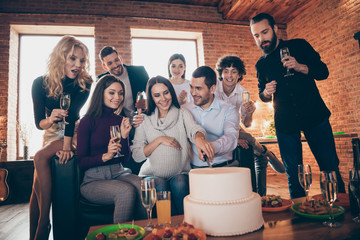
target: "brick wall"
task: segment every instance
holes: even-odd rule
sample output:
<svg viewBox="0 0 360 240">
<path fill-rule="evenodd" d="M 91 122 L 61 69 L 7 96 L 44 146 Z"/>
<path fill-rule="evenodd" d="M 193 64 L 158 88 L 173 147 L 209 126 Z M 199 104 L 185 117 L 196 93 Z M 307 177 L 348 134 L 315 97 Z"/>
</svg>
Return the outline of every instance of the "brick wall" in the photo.
<svg viewBox="0 0 360 240">
<path fill-rule="evenodd" d="M 9 87 L 12 82 L 11 72 L 16 71 L 17 60 L 10 59 L 9 65 L 9 56 L 17 56 L 14 52 L 10 54 L 9 49 L 10 42 L 15 42 L 14 38 L 16 34 L 10 34 L 10 24 L 72 25 L 95 26 L 95 48 L 97 53 L 105 45 L 113 45 L 119 50 L 126 64 L 131 64 L 131 28 L 140 28 L 202 32 L 203 36 L 204 56 L 204 61 L 206 65 L 214 67 L 218 58 L 225 54 L 236 54 L 244 60 L 248 72 L 242 83 L 249 91 L 252 99 L 258 102 L 258 108 L 254 115 L 255 119 L 267 118 L 272 112 L 265 104 L 260 102 L 258 97 L 256 73 L 254 66 L 261 53 L 256 46 L 252 37 L 248 24 L 224 20 L 214 7 L 190 7 L 186 5 L 106 0 L 98 1 L 85 0 L 81 1 L 42 1 L 38 0 L 28 1 L 13 0 L 0 3 L 0 10 L 0 90 L 0 99 L 6 99 L 0 102 L 0 116 L 6 116 L 0 119 L 0 137 L 6 136 L 9 128 L 6 114 L 12 114 L 13 109 L 8 109 L 8 95 L 11 91 Z M 279 36 L 285 39 L 298 37 L 307 39 L 321 55 L 325 63 L 327 63 L 330 71 L 329 79 L 318 84 L 321 94 L 332 112 L 331 122 L 335 132 L 344 131 L 348 133 L 359 133 L 360 76 L 359 65 L 360 52 L 358 44 L 352 37 L 354 33 L 360 30 L 359 12 L 360 7 L 356 0 L 331 0 L 327 1 L 315 0 L 313 6 L 305 10 L 301 14 L 288 24 L 287 30 L 281 28 Z M 345 173 L 348 166 L 343 164 L 350 159 L 347 155 L 351 154 L 351 139 L 347 139 L 337 143 L 338 153 L 345 151 L 345 155 L 340 154 L 341 166 Z M 260 136 L 260 121 L 256 120 L 249 131 L 256 136 Z M 310 162 L 315 168 L 311 153 L 304 145 L 304 160 Z M 103 72 L 99 60 L 97 60 L 96 74 Z M 275 144 L 270 147 L 275 152 L 279 153 Z M 9 148 L 14 148 L 15 140 Z M 8 154 L 14 155 L 12 149 Z M 13 47 L 11 51 L 16 51 Z"/>
</svg>

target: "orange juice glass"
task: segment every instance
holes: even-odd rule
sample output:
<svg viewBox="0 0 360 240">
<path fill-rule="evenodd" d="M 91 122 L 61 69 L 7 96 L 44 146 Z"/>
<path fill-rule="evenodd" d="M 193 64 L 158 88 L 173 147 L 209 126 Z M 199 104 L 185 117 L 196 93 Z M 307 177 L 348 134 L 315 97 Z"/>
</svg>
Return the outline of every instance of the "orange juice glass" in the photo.
<svg viewBox="0 0 360 240">
<path fill-rule="evenodd" d="M 157 193 L 157 199 L 156 203 L 157 215 L 157 220 L 159 225 L 170 224 L 171 224 L 171 192 L 169 191 L 160 191 L 158 192 Z"/>
</svg>

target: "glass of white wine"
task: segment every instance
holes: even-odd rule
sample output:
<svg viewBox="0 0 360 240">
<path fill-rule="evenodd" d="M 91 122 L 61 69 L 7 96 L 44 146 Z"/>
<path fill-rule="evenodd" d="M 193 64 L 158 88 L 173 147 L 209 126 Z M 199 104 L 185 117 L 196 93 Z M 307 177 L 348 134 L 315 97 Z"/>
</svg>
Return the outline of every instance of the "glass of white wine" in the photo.
<svg viewBox="0 0 360 240">
<path fill-rule="evenodd" d="M 286 59 L 283 58 L 291 55 L 290 54 L 290 53 L 288 48 L 286 47 L 284 47 L 280 49 L 280 54 L 281 60 L 284 64 L 284 61 L 289 61 Z M 294 74 L 290 72 L 290 71 L 287 67 L 287 73 L 283 76 L 286 77 L 293 76 Z"/>
<path fill-rule="evenodd" d="M 248 103 L 250 100 L 250 93 L 246 91 L 242 93 L 242 98 L 244 103 Z"/>
<path fill-rule="evenodd" d="M 337 188 L 337 179 L 335 171 L 321 171 L 320 174 L 320 185 L 322 194 L 324 199 L 328 202 L 329 206 L 329 220 L 323 222 L 323 225 L 332 228 L 336 228 L 341 226 L 341 223 L 337 222 L 335 222 L 333 214 L 333 205 L 337 198 L 338 189 Z"/>
<path fill-rule="evenodd" d="M 143 205 L 146 209 L 147 210 L 148 222 L 147 226 L 144 227 L 145 230 L 150 231 L 154 228 L 151 222 L 152 213 L 152 209 L 154 206 L 156 202 L 156 192 L 155 183 L 154 179 L 144 178 L 146 179 L 141 180 L 141 200 Z"/>
<path fill-rule="evenodd" d="M 120 141 L 121 137 L 121 133 L 120 126 L 118 125 L 114 125 L 110 126 L 110 134 L 111 138 L 116 137 L 116 138 L 115 142 Z M 125 156 L 118 151 L 114 156 L 115 157 L 120 157 Z"/>
<path fill-rule="evenodd" d="M 68 111 L 68 110 L 70 106 L 71 101 L 70 94 L 62 94 L 60 97 L 60 108 L 64 110 Z M 69 124 L 65 119 L 65 117 L 63 117 L 63 129 L 65 129 L 65 125 Z"/>
<path fill-rule="evenodd" d="M 360 171 L 355 169 L 350 169 L 349 172 L 349 183 L 351 192 L 352 192 L 356 199 L 359 207 L 358 209 L 360 209 Z M 353 218 L 353 221 L 357 223 L 360 223 L 360 211 L 359 214 L 357 217 Z"/>
<path fill-rule="evenodd" d="M 306 197 L 306 201 L 308 201 L 308 194 L 310 187 L 312 183 L 312 174 L 310 165 L 304 165 L 300 164 L 302 165 L 298 165 L 298 177 L 300 184 L 305 191 Z"/>
</svg>

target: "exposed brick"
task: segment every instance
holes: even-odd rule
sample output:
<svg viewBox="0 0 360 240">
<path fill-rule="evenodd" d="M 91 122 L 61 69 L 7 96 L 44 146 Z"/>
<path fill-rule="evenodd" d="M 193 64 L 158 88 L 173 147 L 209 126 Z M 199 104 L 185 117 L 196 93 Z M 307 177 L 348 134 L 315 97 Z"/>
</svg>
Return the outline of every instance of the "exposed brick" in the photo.
<svg viewBox="0 0 360 240">
<path fill-rule="evenodd" d="M 199 32 L 203 33 L 204 61 L 206 65 L 214 67 L 218 58 L 225 54 L 235 54 L 241 57 L 245 62 L 247 73 L 242 83 L 251 94 L 252 100 L 259 102 L 259 106 L 254 115 L 254 126 L 248 129 L 254 136 L 262 135 L 259 125 L 261 119 L 266 119 L 272 114 L 272 110 L 267 108 L 266 104 L 260 103 L 258 95 L 256 72 L 254 65 L 261 54 L 252 38 L 249 26 L 237 22 L 224 20 L 216 7 L 203 7 L 199 6 L 191 7 L 181 4 L 171 4 L 131 1 L 90 0 L 76 1 L 47 1 L 37 0 L 29 1 L 13 0 L 2 3 L 0 17 L 0 116 L 5 116 L 4 120 L 0 120 L 0 138 L 7 137 L 12 144 L 9 153 L 11 158 L 16 157 L 16 137 L 13 124 L 8 125 L 8 116 L 10 121 L 16 120 L 17 86 L 17 53 L 15 48 L 9 49 L 10 44 L 17 47 L 16 33 L 10 33 L 10 24 L 76 25 L 95 26 L 95 51 L 99 52 L 104 45 L 113 45 L 119 50 L 125 63 L 131 64 L 131 43 L 130 28 L 141 28 Z M 360 29 L 359 13 L 360 7 L 357 0 L 314 0 L 312 7 L 305 10 L 289 23 L 286 30 L 280 29 L 278 36 L 284 39 L 291 38 L 305 38 L 320 54 L 323 60 L 328 66 L 330 73 L 328 80 L 318 82 L 318 86 L 326 104 L 332 112 L 331 121 L 334 132 L 360 133 L 360 68 L 359 61 L 360 52 L 358 42 L 353 39 L 353 35 Z M 346 173 L 352 159 L 351 139 L 343 139 L 336 142 L 342 172 Z M 310 163 L 316 172 L 317 165 L 308 147 L 304 144 L 304 161 Z M 100 62 L 96 57 L 96 74 L 103 72 Z M 269 148 L 280 156 L 277 144 L 270 144 Z M 16 106 L 8 110 L 8 103 Z"/>
</svg>

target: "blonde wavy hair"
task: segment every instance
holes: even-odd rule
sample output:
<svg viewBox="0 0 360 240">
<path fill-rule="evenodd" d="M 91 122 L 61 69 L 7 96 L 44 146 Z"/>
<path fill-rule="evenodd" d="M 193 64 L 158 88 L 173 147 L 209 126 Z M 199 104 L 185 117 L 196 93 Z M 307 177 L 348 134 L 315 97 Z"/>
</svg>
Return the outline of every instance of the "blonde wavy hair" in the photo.
<svg viewBox="0 0 360 240">
<path fill-rule="evenodd" d="M 91 84 L 93 81 L 89 73 L 89 68 L 90 64 L 89 59 L 89 53 L 88 49 L 85 44 L 75 38 L 76 37 L 66 35 L 62 38 L 54 48 L 52 52 L 49 57 L 47 66 L 48 70 L 48 73 L 45 77 L 44 81 L 44 85 L 48 90 L 48 97 L 58 98 L 63 91 L 62 80 L 66 77 L 65 71 L 65 67 L 66 59 L 68 55 L 73 53 L 75 47 L 78 47 L 82 49 L 85 57 L 85 62 L 83 67 L 77 77 L 76 81 L 83 91 L 90 91 L 86 87 L 86 83 Z"/>
</svg>

